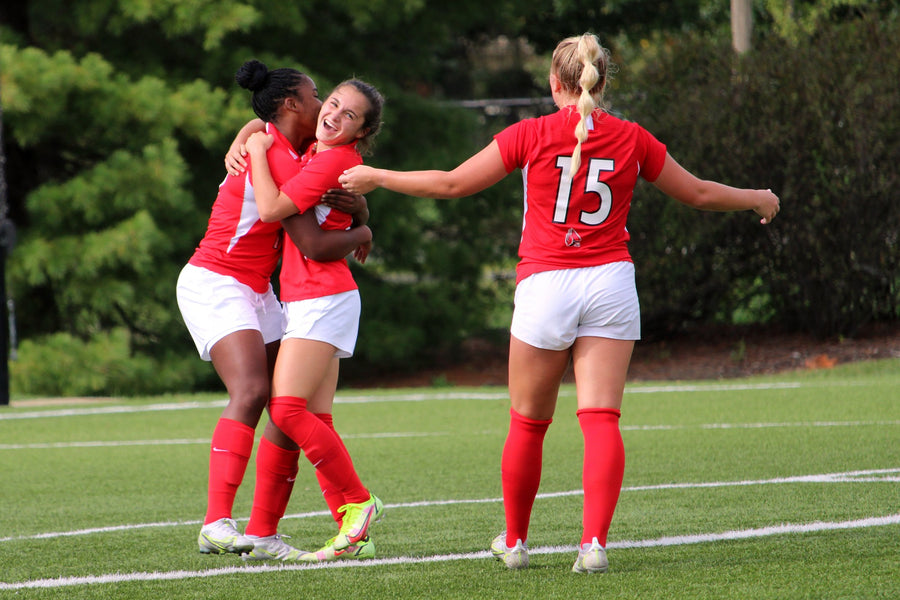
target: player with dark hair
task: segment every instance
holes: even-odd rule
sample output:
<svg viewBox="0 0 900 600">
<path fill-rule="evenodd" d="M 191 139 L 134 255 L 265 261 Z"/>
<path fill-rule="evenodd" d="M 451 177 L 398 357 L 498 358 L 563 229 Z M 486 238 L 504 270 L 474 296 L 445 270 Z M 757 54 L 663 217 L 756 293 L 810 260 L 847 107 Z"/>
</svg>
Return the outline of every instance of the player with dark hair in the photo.
<svg viewBox="0 0 900 600">
<path fill-rule="evenodd" d="M 254 445 L 254 432 L 270 396 L 270 379 L 283 329 L 283 313 L 269 281 L 282 254 L 283 226 L 308 255 L 323 260 L 336 260 L 361 247 L 360 259 L 364 260 L 372 233 L 365 225 L 347 231 L 323 232 L 312 217 L 300 215 L 271 223 L 262 222 L 255 207 L 252 169 L 240 177 L 226 177 L 214 202 L 205 235 L 179 277 L 176 290 L 179 308 L 203 361 L 210 360 L 228 390 L 229 400 L 213 432 L 210 455 L 207 512 L 197 542 L 202 553 L 245 552 L 252 550 L 255 543 L 239 532 L 232 517 L 233 503 Z M 259 61 L 248 61 L 236 73 L 237 84 L 252 91 L 252 107 L 277 141 L 270 157 L 273 176 L 282 183 L 298 172 L 300 153 L 313 142 L 317 116 L 321 105 L 314 82 L 307 75 L 289 68 L 270 70 Z M 257 489 L 266 489 L 270 502 L 287 506 L 300 450 L 269 421 L 257 457 Z M 358 215 L 368 218 L 363 199 L 357 203 Z"/>
</svg>

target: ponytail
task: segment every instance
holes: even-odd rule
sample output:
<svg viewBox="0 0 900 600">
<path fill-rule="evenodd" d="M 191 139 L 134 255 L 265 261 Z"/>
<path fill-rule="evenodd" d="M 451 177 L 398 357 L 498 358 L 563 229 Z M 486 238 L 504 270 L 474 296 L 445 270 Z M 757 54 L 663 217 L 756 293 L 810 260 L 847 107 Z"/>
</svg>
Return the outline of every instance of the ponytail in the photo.
<svg viewBox="0 0 900 600">
<path fill-rule="evenodd" d="M 581 163 L 581 151 L 582 143 L 588 138 L 588 119 L 598 104 L 591 92 L 600 79 L 600 73 L 596 64 L 603 54 L 601 47 L 596 37 L 590 34 L 584 34 L 578 40 L 576 55 L 582 66 L 581 73 L 578 83 L 580 94 L 577 104 L 577 108 L 580 118 L 575 130 L 575 134 L 577 142 L 573 151 L 569 175 L 573 179 Z"/>
</svg>

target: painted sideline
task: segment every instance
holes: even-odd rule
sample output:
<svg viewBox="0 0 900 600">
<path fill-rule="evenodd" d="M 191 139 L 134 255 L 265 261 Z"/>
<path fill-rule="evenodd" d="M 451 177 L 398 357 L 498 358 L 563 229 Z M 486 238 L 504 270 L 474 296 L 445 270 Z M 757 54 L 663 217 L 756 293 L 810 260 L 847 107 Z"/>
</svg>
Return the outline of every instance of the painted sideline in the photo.
<svg viewBox="0 0 900 600">
<path fill-rule="evenodd" d="M 0 413 L 0 421 L 22 419 L 150 412 L 218 408 L 225 407 L 227 399 L 220 400 L 159 403 L 144 405 L 122 405 L 83 407 L 23 412 Z M 857 381 L 831 381 L 819 383 L 779 382 L 752 384 L 679 384 L 660 386 L 652 386 L 626 387 L 625 394 L 743 391 L 796 389 L 806 387 L 860 386 L 866 383 Z M 503 392 L 476 392 L 412 393 L 374 395 L 368 394 L 352 395 L 340 393 L 335 396 L 335 404 L 344 404 L 462 400 L 501 400 L 508 399 L 508 394 L 505 388 L 497 386 Z M 574 388 L 563 388 L 560 392 L 561 397 L 575 396 Z M 17 402 L 17 408 L 27 407 L 27 401 Z"/>
<path fill-rule="evenodd" d="M 335 568 L 364 568 L 388 565 L 404 565 L 434 563 L 462 560 L 478 560 L 492 558 L 489 551 L 482 552 L 436 555 L 424 557 L 399 557 L 361 561 L 341 561 L 308 565 L 286 564 L 221 568 L 208 570 L 157 572 L 137 572 L 35 580 L 11 583 L 0 582 L 0 590 L 42 589 L 124 582 L 178 580 L 240 574 L 250 575 L 278 571 L 292 571 Z M 900 524 L 900 514 L 838 522 L 818 522 L 802 524 L 784 524 L 769 527 L 713 533 L 678 536 L 668 536 L 655 539 L 613 542 L 608 545 L 608 549 L 625 549 L 676 546 L 724 541 L 753 539 L 780 535 L 880 527 Z M 555 546 L 551 547 L 539 547 L 529 550 L 529 554 L 546 554 L 573 553 L 577 551 L 577 546 Z"/>
<path fill-rule="evenodd" d="M 622 487 L 622 493 L 676 489 L 690 489 L 736 487 L 759 485 L 778 485 L 799 483 L 900 482 L 900 468 L 890 468 L 783 477 L 763 480 L 673 483 Z M 6 542 L 58 538 L 136 530 L 137 529 L 202 525 L 202 520 L 185 520 L 163 522 L 130 524 L 57 532 L 48 532 L 23 536 L 1 537 L 0 543 Z M 488 504 L 503 503 L 501 497 L 487 498 L 443 500 L 428 500 L 412 502 L 385 504 L 386 508 L 395 509 L 474 504 Z M 555 492 L 538 493 L 535 499 L 546 499 L 582 495 L 583 489 Z M 331 515 L 329 511 L 322 510 L 284 515 L 283 519 L 300 519 Z M 247 517 L 234 519 L 238 521 L 247 521 Z"/>
</svg>

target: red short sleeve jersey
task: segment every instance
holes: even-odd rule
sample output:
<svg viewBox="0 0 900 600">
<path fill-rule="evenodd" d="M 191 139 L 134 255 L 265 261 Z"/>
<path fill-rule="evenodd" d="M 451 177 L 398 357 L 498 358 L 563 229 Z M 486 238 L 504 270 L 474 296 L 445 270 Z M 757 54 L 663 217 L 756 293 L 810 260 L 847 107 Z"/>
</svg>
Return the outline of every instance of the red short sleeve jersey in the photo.
<svg viewBox="0 0 900 600">
<path fill-rule="evenodd" d="M 280 223 L 264 223 L 260 220 L 252 185 L 252 164 L 245 174 L 237 177 L 227 176 L 221 184 L 209 218 L 207 231 L 188 263 L 225 275 L 231 276 L 260 293 L 264 293 L 268 288 L 272 274 L 281 256 L 283 232 Z M 298 173 L 300 156 L 284 136 L 272 124 L 266 123 L 266 131 L 274 136 L 274 142 L 267 155 L 270 170 L 276 185 L 282 184 Z"/>
<path fill-rule="evenodd" d="M 657 178 L 665 162 L 666 147 L 638 124 L 619 119 L 599 109 L 593 112 L 588 123 L 588 138 L 582 145 L 580 166 L 574 178 L 569 179 L 569 167 L 576 140 L 574 132 L 580 117 L 573 105 L 549 115 L 516 123 L 495 135 L 507 172 L 519 168 L 523 171 L 524 194 L 523 230 L 519 250 L 520 261 L 517 267 L 517 282 L 539 271 L 592 266 L 620 261 L 632 261 L 626 245 L 629 238 L 626 223 L 634 188 L 639 176 L 650 182 Z"/>
<path fill-rule="evenodd" d="M 349 214 L 331 209 L 320 203 L 320 198 L 328 189 L 341 187 L 338 179 L 344 170 L 363 163 L 354 143 L 319 152 L 312 148 L 301 158 L 301 171 L 280 188 L 296 205 L 300 214 L 314 209 L 320 227 L 326 230 L 346 230 L 352 225 L 352 218 Z M 346 260 L 321 262 L 312 260 L 304 256 L 289 237 L 285 242 L 285 246 L 280 278 L 282 301 L 289 302 L 321 297 L 358 289 Z"/>
</svg>

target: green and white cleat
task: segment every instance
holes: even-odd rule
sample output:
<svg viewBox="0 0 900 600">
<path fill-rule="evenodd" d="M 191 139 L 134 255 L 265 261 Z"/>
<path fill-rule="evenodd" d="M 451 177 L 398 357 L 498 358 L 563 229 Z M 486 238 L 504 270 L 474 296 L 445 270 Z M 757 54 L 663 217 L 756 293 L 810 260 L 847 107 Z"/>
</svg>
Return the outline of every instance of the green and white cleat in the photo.
<svg viewBox="0 0 900 600">
<path fill-rule="evenodd" d="M 198 546 L 201 553 L 207 554 L 240 553 L 252 550 L 254 544 L 248 537 L 243 535 L 238 531 L 236 522 L 229 518 L 223 518 L 204 525 L 201 529 L 198 538 Z"/>
<path fill-rule="evenodd" d="M 289 537 L 278 534 L 264 537 L 247 536 L 254 544 L 253 548 L 249 551 L 242 554 L 243 561 L 260 561 L 269 560 L 292 561 L 297 560 L 299 556 L 306 554 L 306 551 L 295 548 L 282 540 Z"/>
<path fill-rule="evenodd" d="M 586 543 L 582 545 L 577 558 L 573 566 L 572 571 L 578 573 L 605 573 L 608 569 L 608 559 L 604 548 L 599 544 L 598 539 L 594 537 L 591 544 Z"/>
<path fill-rule="evenodd" d="M 384 512 L 384 505 L 381 499 L 376 496 L 372 495 L 374 499 L 375 503 L 375 511 L 373 521 L 373 523 L 379 523 L 383 520 Z"/>
<path fill-rule="evenodd" d="M 298 558 L 299 561 L 308 562 L 329 562 L 341 559 L 370 559 L 375 557 L 375 547 L 374 543 L 369 536 L 343 549 L 337 549 L 333 546 L 337 536 L 328 541 L 323 548 L 317 551 L 303 554 Z"/>
<path fill-rule="evenodd" d="M 508 547 L 506 540 L 506 530 L 492 540 L 490 549 L 494 558 L 503 562 L 510 569 L 514 570 L 527 568 L 529 564 L 529 559 L 527 549 L 527 545 L 519 539 L 513 547 Z"/>
<path fill-rule="evenodd" d="M 333 545 L 336 550 L 342 550 L 358 542 L 367 536 L 368 529 L 371 524 L 380 518 L 378 514 L 378 509 L 380 505 L 382 514 L 384 510 L 383 503 L 375 496 L 370 494 L 369 500 L 361 503 L 348 503 L 339 508 L 339 512 L 343 513 L 342 524 L 339 532 L 335 539 Z"/>
</svg>

